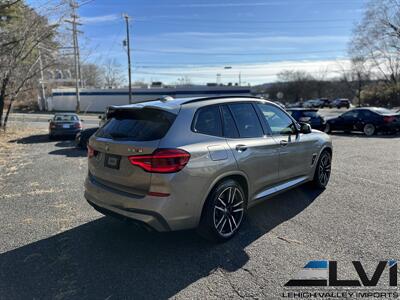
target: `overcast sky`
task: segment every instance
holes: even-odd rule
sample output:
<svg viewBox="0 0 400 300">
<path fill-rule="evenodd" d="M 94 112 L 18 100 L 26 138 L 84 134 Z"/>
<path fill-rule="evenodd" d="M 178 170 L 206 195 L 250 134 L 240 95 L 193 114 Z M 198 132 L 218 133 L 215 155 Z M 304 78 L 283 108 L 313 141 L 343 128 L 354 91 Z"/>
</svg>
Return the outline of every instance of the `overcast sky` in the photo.
<svg viewBox="0 0 400 300">
<path fill-rule="evenodd" d="M 238 81 L 238 75 L 241 71 L 243 82 L 254 84 L 275 81 L 278 71 L 292 69 L 306 70 L 316 74 L 327 71 L 331 77 L 338 69 L 338 64 L 345 65 L 348 42 L 355 24 L 362 16 L 365 0 L 189 0 L 94 0 L 79 9 L 84 34 L 80 36 L 84 59 L 95 62 L 101 62 L 114 57 L 124 68 L 127 64 L 126 53 L 121 43 L 125 36 L 125 25 L 121 13 L 127 13 L 132 17 L 131 28 L 133 67 L 133 80 L 156 80 L 172 83 L 177 81 L 178 77 L 186 75 L 195 83 L 215 82 L 217 73 L 221 73 L 221 80 L 225 83 Z M 27 1 L 34 6 L 41 6 L 49 0 L 32 0 Z M 232 69 L 224 70 L 229 65 Z"/>
</svg>

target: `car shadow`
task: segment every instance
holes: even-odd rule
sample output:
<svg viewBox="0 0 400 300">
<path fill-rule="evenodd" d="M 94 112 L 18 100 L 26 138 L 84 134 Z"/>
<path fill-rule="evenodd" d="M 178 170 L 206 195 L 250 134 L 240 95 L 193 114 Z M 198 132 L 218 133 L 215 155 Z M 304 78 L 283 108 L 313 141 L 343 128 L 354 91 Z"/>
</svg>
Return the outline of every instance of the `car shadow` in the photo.
<svg viewBox="0 0 400 300">
<path fill-rule="evenodd" d="M 63 137 L 58 137 L 54 139 L 50 139 L 48 135 L 49 134 L 40 134 L 36 135 L 33 135 L 13 140 L 10 140 L 9 143 L 28 144 L 36 144 L 49 143 L 53 142 L 57 140 L 60 141 L 60 140 L 65 141 L 69 141 L 74 139 L 74 137 L 67 137 L 69 136 Z"/>
<path fill-rule="evenodd" d="M 74 147 L 75 148 L 64 148 L 56 150 L 49 152 L 50 155 L 56 155 L 70 157 L 86 157 L 87 155 L 87 151 L 84 149 L 82 149 Z"/>
<path fill-rule="evenodd" d="M 193 283 L 220 269 L 226 272 L 233 272 L 244 266 L 250 260 L 245 248 L 282 223 L 298 215 L 316 199 L 320 193 L 304 186 L 285 193 L 268 200 L 249 211 L 249 216 L 237 236 L 224 244 L 213 244 L 202 239 L 193 231 L 162 233 L 148 232 L 107 217 L 103 217 L 50 237 L 7 252 L 0 255 L 0 295 L 10 299 L 99 299 L 165 299 L 173 296 Z"/>
</svg>

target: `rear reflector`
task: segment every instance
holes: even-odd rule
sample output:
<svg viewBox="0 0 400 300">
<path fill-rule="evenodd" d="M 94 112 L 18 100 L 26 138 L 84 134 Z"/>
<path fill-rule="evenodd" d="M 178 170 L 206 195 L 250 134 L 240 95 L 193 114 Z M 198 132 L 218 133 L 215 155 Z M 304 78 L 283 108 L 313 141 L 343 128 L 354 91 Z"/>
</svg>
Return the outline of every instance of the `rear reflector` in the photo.
<svg viewBox="0 0 400 300">
<path fill-rule="evenodd" d="M 188 162 L 190 158 L 190 154 L 184 150 L 178 149 L 157 149 L 150 155 L 141 155 L 129 156 L 128 158 L 131 164 L 139 167 L 148 172 L 155 173 L 172 173 L 177 172 L 184 168 Z"/>
</svg>

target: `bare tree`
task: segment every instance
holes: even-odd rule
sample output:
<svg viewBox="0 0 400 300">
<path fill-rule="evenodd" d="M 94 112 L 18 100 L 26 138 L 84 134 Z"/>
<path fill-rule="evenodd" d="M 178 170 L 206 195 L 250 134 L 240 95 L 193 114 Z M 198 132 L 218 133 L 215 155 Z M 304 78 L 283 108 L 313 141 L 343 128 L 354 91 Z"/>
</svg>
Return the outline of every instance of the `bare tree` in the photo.
<svg viewBox="0 0 400 300">
<path fill-rule="evenodd" d="M 104 85 L 104 81 L 102 69 L 97 65 L 93 63 L 86 63 L 81 65 L 82 78 L 84 87 L 94 87 L 99 88 L 103 86 Z"/>
<path fill-rule="evenodd" d="M 285 97 L 292 99 L 295 101 L 300 101 L 308 97 L 312 97 L 313 89 L 310 84 L 315 80 L 308 72 L 302 71 L 285 70 L 277 74 L 278 80 L 281 84 L 284 91 Z"/>
<path fill-rule="evenodd" d="M 368 4 L 363 18 L 361 22 L 357 27 L 354 33 L 350 48 L 350 55 L 354 58 L 358 58 L 362 57 L 367 63 L 371 65 L 374 71 L 386 84 L 387 88 L 391 90 L 393 100 L 400 102 L 399 96 L 400 70 L 400 0 L 371 0 Z"/>
<path fill-rule="evenodd" d="M 6 126 L 7 120 L 13 102 L 20 94 L 28 89 L 37 88 L 38 76 L 41 70 L 39 62 L 42 58 L 42 69 L 45 69 L 54 64 L 53 51 L 58 47 L 54 40 L 56 35 L 57 25 L 48 23 L 47 19 L 38 14 L 27 6 L 21 1 L 14 1 L 12 5 L 3 10 L 9 16 L 0 26 L 0 126 Z M 3 111 L 6 99 L 8 99 L 9 103 L 5 120 L 2 124 Z M 46 50 L 41 52 L 40 47 Z"/>
<path fill-rule="evenodd" d="M 126 81 L 123 70 L 122 69 L 120 64 L 114 59 L 108 59 L 103 66 L 103 70 L 104 84 L 107 88 L 117 88 L 123 85 Z"/>
</svg>

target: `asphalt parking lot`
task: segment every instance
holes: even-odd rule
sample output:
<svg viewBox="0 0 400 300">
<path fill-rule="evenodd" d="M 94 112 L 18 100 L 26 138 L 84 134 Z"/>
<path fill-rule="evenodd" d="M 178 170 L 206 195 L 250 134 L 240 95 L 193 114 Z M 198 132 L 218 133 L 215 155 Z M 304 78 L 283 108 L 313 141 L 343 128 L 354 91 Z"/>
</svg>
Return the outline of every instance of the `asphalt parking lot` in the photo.
<svg viewBox="0 0 400 300">
<path fill-rule="evenodd" d="M 12 141 L 13 148 L 0 150 L 0 215 L 0 299 L 162 299 L 173 297 L 180 299 L 254 298 L 279 299 L 285 284 L 310 259 L 332 259 L 342 262 L 360 260 L 375 267 L 377 260 L 400 257 L 399 215 L 400 211 L 400 137 L 382 136 L 367 138 L 361 135 L 333 135 L 334 151 L 332 176 L 328 188 L 321 193 L 304 186 L 282 194 L 250 210 L 248 219 L 239 235 L 225 244 L 214 245 L 204 241 L 192 231 L 158 234 L 100 215 L 87 204 L 83 196 L 83 182 L 87 171 L 85 151 L 75 149 L 71 140 L 49 141 L 44 131 Z M 345 268 L 340 276 L 350 276 L 351 270 Z"/>
</svg>

